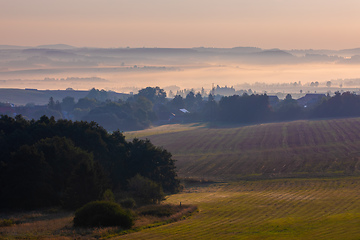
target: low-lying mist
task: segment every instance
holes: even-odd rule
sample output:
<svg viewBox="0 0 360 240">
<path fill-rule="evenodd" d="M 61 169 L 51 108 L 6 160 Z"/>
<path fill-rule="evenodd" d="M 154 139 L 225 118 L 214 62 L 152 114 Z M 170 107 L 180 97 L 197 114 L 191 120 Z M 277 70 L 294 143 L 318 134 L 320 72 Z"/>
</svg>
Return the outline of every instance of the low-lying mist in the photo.
<svg viewBox="0 0 360 240">
<path fill-rule="evenodd" d="M 212 84 L 231 87 L 245 84 L 264 83 L 268 84 L 300 82 L 304 85 L 311 82 L 316 82 L 324 83 L 328 81 L 340 79 L 354 79 L 360 77 L 360 69 L 358 65 L 318 64 L 301 64 L 297 65 L 240 65 L 236 66 L 228 65 L 217 65 L 198 67 L 176 67 L 170 70 L 165 69 L 161 70 L 147 70 L 140 66 L 130 71 L 108 71 L 104 69 L 96 71 L 93 69 L 78 71 L 67 71 L 51 73 L 46 72 L 27 72 L 8 75 L 4 73 L 0 73 L 0 88 L 25 88 L 48 89 L 53 90 L 71 88 L 78 90 L 87 90 L 94 87 L 100 89 L 110 90 L 120 92 L 131 92 L 149 86 L 159 86 L 163 88 L 168 86 L 175 85 L 181 88 L 207 89 L 211 89 Z"/>
<path fill-rule="evenodd" d="M 277 89 L 275 85 L 279 86 L 285 83 L 297 83 L 301 86 L 309 86 L 313 82 L 318 82 L 317 87 L 339 88 L 346 87 L 356 88 L 360 86 L 356 81 L 347 87 L 343 79 L 360 79 L 360 57 L 358 49 L 346 50 L 347 55 L 343 56 L 345 50 L 339 51 L 331 51 L 323 50 L 319 52 L 312 50 L 286 51 L 277 49 L 265 50 L 258 48 L 249 48 L 215 49 L 211 48 L 177 49 L 147 49 L 94 49 L 80 48 L 58 49 L 37 48 L 27 49 L 0 49 L 0 88 L 29 88 L 57 90 L 71 88 L 77 90 L 88 90 L 93 88 L 123 92 L 136 92 L 140 89 L 149 86 L 165 88 L 169 86 L 176 86 L 181 89 L 201 89 L 210 90 L 213 86 L 228 87 L 233 86 L 236 90 L 246 87 L 254 89 L 262 84 L 258 83 L 276 84 L 269 89 L 255 89 L 258 91 L 284 91 L 281 87 Z M 316 92 L 316 88 L 303 91 L 310 92 Z M 325 84 L 329 81 L 333 82 L 330 86 Z"/>
</svg>

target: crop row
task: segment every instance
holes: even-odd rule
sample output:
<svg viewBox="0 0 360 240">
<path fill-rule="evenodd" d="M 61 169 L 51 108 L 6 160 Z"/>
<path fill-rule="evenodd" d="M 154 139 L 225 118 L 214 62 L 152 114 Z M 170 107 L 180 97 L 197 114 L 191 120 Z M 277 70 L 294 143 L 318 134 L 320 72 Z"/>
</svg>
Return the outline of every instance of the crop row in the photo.
<svg viewBox="0 0 360 240">
<path fill-rule="evenodd" d="M 190 130 L 165 133 L 147 136 L 154 144 L 162 146 L 171 152 L 176 160 L 180 177 L 195 177 L 233 179 L 239 177 L 260 175 L 265 176 L 297 176 L 302 175 L 319 176 L 358 174 L 360 170 L 359 160 L 360 154 L 360 118 L 351 118 L 349 119 L 321 120 L 317 121 L 300 121 L 280 123 L 274 123 L 233 128 L 194 128 Z"/>
<path fill-rule="evenodd" d="M 347 179 L 318 179 L 308 180 L 304 179 L 253 181 L 242 181 L 230 184 L 217 184 L 210 186 L 187 189 L 184 193 L 173 195 L 166 200 L 170 203 L 184 203 L 195 204 L 199 206 L 200 212 L 188 219 L 175 223 L 120 237 L 126 239 L 276 239 L 360 239 L 360 231 L 358 227 L 360 223 L 360 198 L 358 194 L 360 187 L 360 178 L 349 178 Z"/>
</svg>

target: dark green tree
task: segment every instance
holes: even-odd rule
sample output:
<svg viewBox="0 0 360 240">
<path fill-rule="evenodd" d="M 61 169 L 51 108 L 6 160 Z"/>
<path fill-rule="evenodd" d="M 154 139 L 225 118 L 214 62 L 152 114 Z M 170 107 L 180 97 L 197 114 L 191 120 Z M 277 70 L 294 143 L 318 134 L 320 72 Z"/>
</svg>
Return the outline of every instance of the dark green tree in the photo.
<svg viewBox="0 0 360 240">
<path fill-rule="evenodd" d="M 142 96 L 146 98 L 155 104 L 158 103 L 165 103 L 166 99 L 166 92 L 162 89 L 157 86 L 158 87 L 152 88 L 154 87 L 148 87 L 144 89 L 139 90 L 139 93 L 134 97 Z"/>
</svg>

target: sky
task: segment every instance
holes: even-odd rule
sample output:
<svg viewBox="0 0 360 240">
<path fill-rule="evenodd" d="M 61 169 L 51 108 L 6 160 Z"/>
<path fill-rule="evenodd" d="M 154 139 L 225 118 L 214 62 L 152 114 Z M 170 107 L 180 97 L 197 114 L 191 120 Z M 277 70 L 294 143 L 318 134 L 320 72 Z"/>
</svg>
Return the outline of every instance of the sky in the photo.
<svg viewBox="0 0 360 240">
<path fill-rule="evenodd" d="M 241 46 L 249 46 L 265 48 L 298 49 L 344 49 L 360 47 L 360 0 L 224 0 L 220 1 L 206 0 L 50 0 L 0 0 L 0 45 L 10 45 L 33 46 L 48 44 L 67 44 L 78 47 L 102 47 L 106 48 L 129 47 L 172 47 L 176 48 L 191 47 L 222 47 L 227 48 Z"/>
</svg>

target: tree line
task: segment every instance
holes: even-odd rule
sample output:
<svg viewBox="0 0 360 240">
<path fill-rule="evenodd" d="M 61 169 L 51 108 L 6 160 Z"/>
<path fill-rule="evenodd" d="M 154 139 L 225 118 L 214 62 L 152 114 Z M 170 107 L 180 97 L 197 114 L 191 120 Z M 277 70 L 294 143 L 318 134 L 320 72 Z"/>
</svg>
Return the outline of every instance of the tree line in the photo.
<svg viewBox="0 0 360 240">
<path fill-rule="evenodd" d="M 217 121 L 239 123 L 256 123 L 302 119 L 360 116 L 358 108 L 360 104 L 359 96 L 353 93 L 347 92 L 342 93 L 336 92 L 334 96 L 325 96 L 312 106 L 302 107 L 289 93 L 284 100 L 279 100 L 270 104 L 269 97 L 265 94 L 251 94 L 245 93 L 241 95 L 225 96 L 214 96 L 210 94 L 205 98 L 200 92 L 196 93 L 189 91 L 185 97 L 178 95 L 171 99 L 167 98 L 166 92 L 162 89 L 158 87 L 147 87 L 125 100 L 112 101 L 108 99 L 107 92 L 100 90 L 92 89 L 86 97 L 78 100 L 76 103 L 73 97 L 65 97 L 61 102 L 50 99 L 47 109 L 39 111 L 33 116 L 30 115 L 25 117 L 38 119 L 41 115 L 53 116 L 57 119 L 66 119 L 89 122 L 94 121 L 109 131 L 115 131 L 119 129 L 123 131 L 144 129 L 154 124 L 164 124 L 174 122 Z M 180 112 L 179 109 L 186 109 L 188 112 Z"/>
<path fill-rule="evenodd" d="M 356 117 L 360 116 L 360 96 L 354 93 L 346 92 L 342 93 L 336 92 L 334 96 L 325 95 L 311 106 L 301 106 L 289 93 L 284 100 L 280 100 L 274 104 L 269 104 L 269 97 L 265 94 L 248 94 L 228 96 L 221 97 L 217 102 L 214 97 L 210 94 L 207 100 L 204 100 L 199 97 L 195 99 L 190 93 L 185 99 L 178 96 L 168 102 L 169 109 L 174 106 L 187 108 L 190 112 L 186 117 L 185 121 L 213 121 L 239 123 L 247 123 L 245 124 L 306 119 L 327 118 L 350 117 Z M 192 101 L 188 101 L 188 98 L 193 99 Z"/>
<path fill-rule="evenodd" d="M 124 136 L 119 130 L 109 133 L 96 122 L 75 121 L 51 118 L 44 116 L 37 120 L 27 120 L 18 115 L 14 118 L 5 115 L 0 117 L 0 207 L 5 209 L 49 207 L 62 205 L 66 208 L 75 209 L 90 201 L 101 199 L 105 191 L 109 189 L 126 197 L 131 190 L 129 186 L 130 180 L 139 175 L 155 184 L 166 192 L 177 192 L 180 186 L 175 169 L 175 161 L 167 150 L 155 146 L 148 140 L 135 139 L 129 142 L 125 140 Z"/>
</svg>

